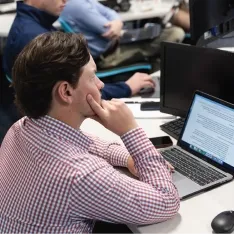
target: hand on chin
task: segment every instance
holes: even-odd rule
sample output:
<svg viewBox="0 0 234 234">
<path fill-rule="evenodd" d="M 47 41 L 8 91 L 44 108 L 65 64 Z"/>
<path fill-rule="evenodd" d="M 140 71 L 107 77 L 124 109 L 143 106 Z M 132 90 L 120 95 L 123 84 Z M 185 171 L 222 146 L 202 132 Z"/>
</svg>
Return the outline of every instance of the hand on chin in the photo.
<svg viewBox="0 0 234 234">
<path fill-rule="evenodd" d="M 91 110 L 90 111 L 90 112 L 86 114 L 85 118 L 91 118 L 97 115 Z"/>
</svg>

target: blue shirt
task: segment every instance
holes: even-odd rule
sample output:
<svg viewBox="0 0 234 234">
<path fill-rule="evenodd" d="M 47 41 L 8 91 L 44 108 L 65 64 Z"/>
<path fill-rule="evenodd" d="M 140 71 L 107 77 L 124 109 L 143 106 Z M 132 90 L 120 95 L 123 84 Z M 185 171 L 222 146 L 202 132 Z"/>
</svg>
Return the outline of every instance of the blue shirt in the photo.
<svg viewBox="0 0 234 234">
<path fill-rule="evenodd" d="M 98 58 L 102 54 L 110 47 L 111 41 L 101 36 L 108 30 L 104 25 L 109 22 L 120 18 L 118 14 L 113 10 L 103 5 L 95 0 L 69 0 L 66 5 L 63 12 L 62 12 L 61 16 L 65 21 L 69 23 L 69 24 L 76 33 L 82 33 L 86 38 L 88 42 L 89 48 L 91 53 L 94 58 Z"/>
<path fill-rule="evenodd" d="M 11 78 L 11 71 L 17 56 L 28 43 L 37 36 L 44 33 L 56 30 L 52 25 L 58 18 L 38 9 L 31 6 L 27 5 L 22 2 L 17 2 L 17 14 L 10 31 L 8 37 L 6 46 L 4 51 L 3 62 L 3 68 L 5 73 Z"/>
<path fill-rule="evenodd" d="M 8 36 L 6 47 L 4 51 L 3 62 L 3 68 L 5 73 L 10 77 L 12 76 L 11 71 L 17 56 L 28 43 L 40 34 L 55 31 L 56 29 L 52 26 L 54 22 L 59 18 L 49 14 L 34 7 L 27 5 L 22 2 L 17 2 L 17 14 L 12 26 L 10 32 Z M 108 100 L 112 98 L 117 98 L 128 97 L 131 95 L 131 91 L 128 85 L 124 82 L 120 82 L 112 84 L 107 84 L 102 91 L 102 98 Z"/>
</svg>

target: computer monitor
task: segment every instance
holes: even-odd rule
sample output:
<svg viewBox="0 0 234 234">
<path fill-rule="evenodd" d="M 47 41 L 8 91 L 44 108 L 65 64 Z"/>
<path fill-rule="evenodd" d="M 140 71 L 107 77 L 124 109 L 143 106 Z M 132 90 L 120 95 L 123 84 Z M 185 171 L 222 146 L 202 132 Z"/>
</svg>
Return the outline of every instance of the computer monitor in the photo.
<svg viewBox="0 0 234 234">
<path fill-rule="evenodd" d="M 190 28 L 192 44 L 197 44 L 202 46 L 211 42 L 233 31 L 234 29 L 234 0 L 189 0 L 190 22 Z"/>
<path fill-rule="evenodd" d="M 160 90 L 160 111 L 166 113 L 178 116 L 185 117 L 194 93 L 197 90 L 199 90 L 220 98 L 229 102 L 234 103 L 234 53 L 213 49 L 166 42 L 161 42 L 161 67 Z"/>
</svg>

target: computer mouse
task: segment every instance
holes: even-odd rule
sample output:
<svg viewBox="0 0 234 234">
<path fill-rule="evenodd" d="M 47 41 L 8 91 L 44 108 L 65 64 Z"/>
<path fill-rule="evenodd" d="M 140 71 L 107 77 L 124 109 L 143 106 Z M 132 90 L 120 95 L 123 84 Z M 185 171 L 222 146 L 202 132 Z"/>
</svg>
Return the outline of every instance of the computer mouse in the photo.
<svg viewBox="0 0 234 234">
<path fill-rule="evenodd" d="M 234 227 L 234 211 L 230 211 L 232 210 L 228 211 L 225 211 L 217 215 L 212 221 L 211 226 L 215 233 L 231 233 L 233 231 Z"/>
<path fill-rule="evenodd" d="M 138 94 L 140 95 L 144 94 L 153 93 L 155 89 L 155 88 L 148 86 L 149 87 L 145 87 L 140 90 Z"/>
</svg>

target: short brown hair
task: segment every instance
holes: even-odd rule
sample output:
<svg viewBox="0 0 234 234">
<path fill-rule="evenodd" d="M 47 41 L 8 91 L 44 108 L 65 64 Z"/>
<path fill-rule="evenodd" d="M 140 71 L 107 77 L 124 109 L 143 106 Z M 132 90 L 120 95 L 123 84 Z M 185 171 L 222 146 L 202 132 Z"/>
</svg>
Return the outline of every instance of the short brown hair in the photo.
<svg viewBox="0 0 234 234">
<path fill-rule="evenodd" d="M 14 65 L 12 73 L 13 75 L 13 86 L 16 93 L 15 98 L 15 102 L 21 113 L 28 116 L 28 117 L 37 118 L 41 117 L 47 114 L 50 108 L 52 99 L 52 91 L 55 84 L 59 81 L 67 81 L 75 88 L 77 84 L 83 68 L 90 60 L 90 54 L 88 50 L 86 40 L 79 34 L 56 32 L 51 33 L 46 33 L 37 37 L 28 44 L 22 51 L 17 58 Z"/>
</svg>

